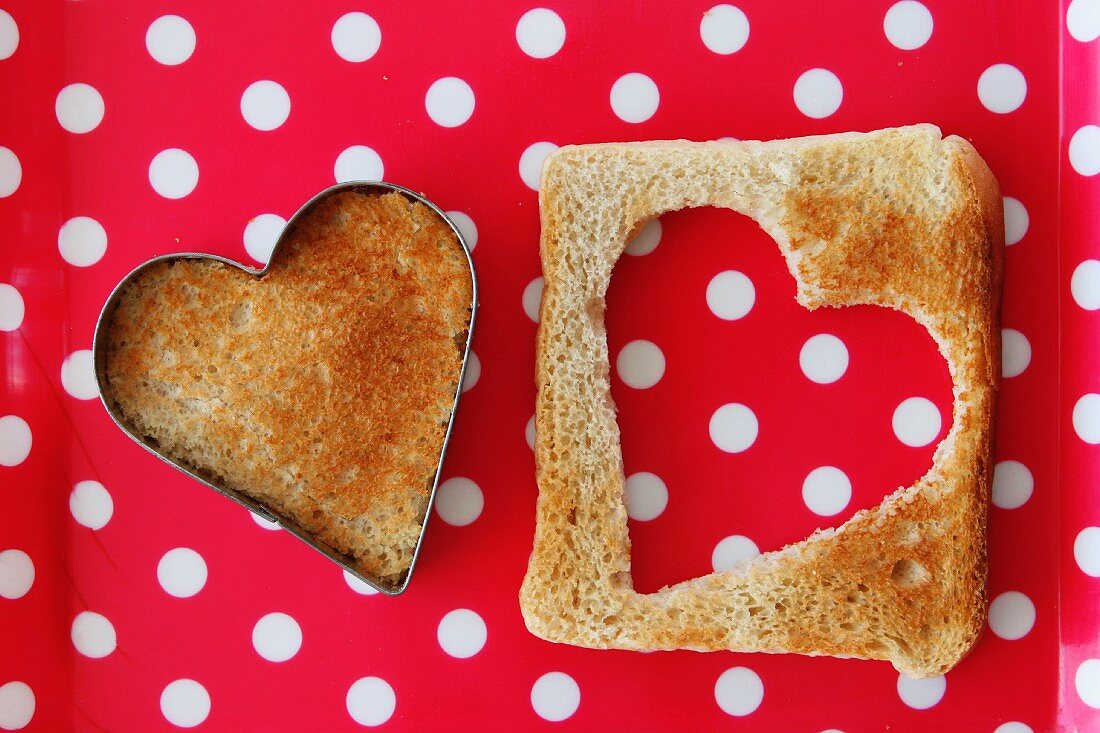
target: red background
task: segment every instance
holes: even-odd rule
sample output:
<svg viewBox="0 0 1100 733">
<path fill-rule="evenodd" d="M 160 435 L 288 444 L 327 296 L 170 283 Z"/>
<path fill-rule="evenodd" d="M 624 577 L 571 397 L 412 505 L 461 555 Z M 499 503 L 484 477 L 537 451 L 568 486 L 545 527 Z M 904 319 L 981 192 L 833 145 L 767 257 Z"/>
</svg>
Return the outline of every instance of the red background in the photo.
<svg viewBox="0 0 1100 733">
<path fill-rule="evenodd" d="M 1100 458 L 1073 435 L 1069 416 L 1078 395 L 1095 390 L 1095 322 L 1068 297 L 1069 274 L 1095 252 L 1096 181 L 1063 169 L 1068 133 L 1096 117 L 1095 48 L 1062 38 L 1065 9 L 1054 4 L 925 1 L 936 22 L 930 41 L 915 52 L 898 50 L 883 35 L 886 2 L 781 4 L 738 0 L 752 28 L 744 49 L 724 57 L 706 49 L 698 25 L 710 2 L 552 5 L 568 29 L 564 47 L 550 59 L 531 59 L 517 47 L 514 26 L 530 5 L 313 2 L 287 7 L 261 3 L 56 3 L 27 2 L 8 9 L 19 24 L 20 46 L 0 69 L 0 144 L 15 150 L 24 168 L 20 188 L 0 203 L 0 280 L 16 285 L 27 305 L 21 328 L 0 334 L 4 365 L 0 412 L 25 418 L 35 441 L 26 461 L 0 471 L 0 549 L 20 547 L 35 561 L 36 582 L 22 599 L 0 600 L 0 683 L 21 679 L 35 691 L 36 711 L 28 730 L 151 730 L 169 728 L 158 705 L 161 689 L 177 677 L 201 681 L 213 703 L 201 730 L 353 730 L 344 697 L 356 678 L 379 675 L 394 688 L 398 705 L 386 727 L 411 730 L 551 728 L 531 709 L 530 687 L 545 671 L 566 671 L 581 688 L 580 707 L 561 727 L 583 730 L 669 727 L 775 730 L 993 730 L 1005 720 L 1024 721 L 1036 731 L 1097 725 L 1097 716 L 1075 696 L 1072 670 L 1097 652 L 1098 583 L 1073 563 L 1073 539 L 1100 511 L 1084 493 Z M 531 546 L 537 489 L 524 428 L 533 411 L 534 324 L 521 307 L 522 290 L 539 274 L 537 196 L 518 176 L 519 155 L 531 144 L 728 136 L 762 139 L 900 125 L 928 121 L 971 140 L 1031 219 L 1026 237 L 1006 251 L 1004 325 L 1026 334 L 1034 356 L 1024 373 L 1003 382 L 996 459 L 1022 461 L 1035 477 L 1035 494 L 1022 508 L 990 512 L 990 596 L 1020 590 L 1037 606 L 1035 628 L 1015 642 L 986 633 L 972 655 L 947 675 L 947 694 L 931 710 L 910 710 L 896 692 L 897 674 L 885 663 L 765 655 L 603 652 L 550 645 L 526 633 L 515 598 Z M 477 224 L 480 309 L 474 345 L 482 376 L 463 399 L 443 476 L 471 478 L 484 493 L 484 511 L 470 526 L 454 527 L 432 516 L 416 576 L 402 597 L 360 596 L 349 590 L 339 568 L 283 532 L 264 532 L 244 511 L 149 456 L 114 427 L 99 403 L 68 398 L 58 376 L 65 355 L 89 347 L 97 310 L 120 277 L 152 255 L 184 250 L 217 253 L 252 264 L 241 242 L 246 222 L 263 212 L 286 216 L 332 182 L 336 156 L 350 145 L 369 145 L 383 158 L 386 180 L 422 191 L 443 209 L 466 211 Z M 621 260 L 608 296 L 611 361 L 626 342 L 644 338 L 660 345 L 668 365 L 657 387 L 635 391 L 614 377 L 627 474 L 652 470 L 669 486 L 669 508 L 651 523 L 631 522 L 635 585 L 642 592 L 710 571 L 711 550 L 727 534 L 746 534 L 765 552 L 842 521 L 923 474 L 935 445 L 909 449 L 892 434 L 891 412 L 907 396 L 933 399 L 949 429 L 950 381 L 929 335 L 901 314 L 866 307 L 808 313 L 793 301 L 794 287 L 775 246 L 752 222 L 730 212 L 706 209 L 667 214 L 655 252 Z M 761 424 L 759 440 L 744 454 L 722 454 L 708 439 L 708 417 L 726 401 L 751 404 Z M 351 64 L 335 54 L 328 37 L 335 19 L 352 10 L 368 11 L 382 28 L 382 47 L 369 61 Z M 193 56 L 178 67 L 158 64 L 145 49 L 145 29 L 166 11 L 188 18 L 199 41 Z M 172 146 L 190 151 L 200 166 L 199 186 L 182 200 L 162 199 L 148 184 L 149 161 Z M 801 501 L 802 479 L 821 464 L 842 467 L 854 486 L 852 500 L 836 518 L 817 517 Z M 78 214 L 98 220 L 109 235 L 106 256 L 89 268 L 72 267 L 58 256 L 57 228 Z M 303 629 L 302 651 L 285 663 L 268 663 L 251 648 L 251 627 L 271 610 L 289 613 Z M 105 119 L 84 136 L 63 131 L 54 114 L 56 92 L 73 81 L 92 84 L 105 99 Z M 834 385 L 814 385 L 799 370 L 798 351 L 808 336 L 837 334 L 849 349 L 850 367 Z M 260 79 L 275 79 L 291 97 L 290 119 L 270 133 L 250 128 L 239 111 L 243 89 Z M 658 112 L 640 125 L 620 121 L 607 101 L 613 81 L 633 70 L 647 74 L 661 91 Z M 474 609 L 489 628 L 485 649 L 470 659 L 451 659 L 436 642 L 438 620 L 456 607 Z M 740 321 L 720 321 L 706 307 L 709 278 L 728 268 L 746 273 L 757 288 L 754 309 Z M 157 584 L 157 561 L 178 545 L 204 556 L 210 579 L 193 598 L 172 598 Z M 764 682 L 764 702 L 743 720 L 729 717 L 714 703 L 716 677 L 733 666 L 749 666 Z M 838 112 L 818 121 L 798 112 L 791 91 L 802 71 L 828 67 L 844 84 Z M 477 101 L 468 123 L 442 128 L 425 113 L 425 90 L 444 75 L 467 80 Z M 975 93 L 982 70 L 1009 62 L 1027 78 L 1026 102 L 1007 116 L 988 111 Z M 84 609 L 102 613 L 115 625 L 119 647 L 102 660 L 78 655 L 69 639 L 71 619 Z M 101 480 L 114 499 L 114 516 L 99 532 L 75 524 L 67 506 L 73 484 Z"/>
</svg>

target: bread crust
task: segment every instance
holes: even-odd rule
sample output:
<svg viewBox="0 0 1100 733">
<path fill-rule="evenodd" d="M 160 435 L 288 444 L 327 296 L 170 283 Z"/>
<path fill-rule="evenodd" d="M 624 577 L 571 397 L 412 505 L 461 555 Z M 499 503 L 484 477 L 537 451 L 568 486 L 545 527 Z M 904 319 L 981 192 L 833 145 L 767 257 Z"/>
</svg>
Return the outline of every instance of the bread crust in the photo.
<svg viewBox="0 0 1100 733">
<path fill-rule="evenodd" d="M 399 194 L 346 190 L 324 197 L 296 219 L 262 278 L 214 259 L 174 259 L 150 265 L 125 284 L 105 332 L 105 397 L 134 432 L 155 442 L 158 450 L 216 484 L 244 494 L 352 561 L 362 575 L 394 589 L 403 583 L 415 551 L 458 388 L 471 313 L 473 283 L 466 255 L 451 226 L 427 206 Z"/>
<path fill-rule="evenodd" d="M 536 468 L 539 490 L 534 547 L 519 598 L 527 629 L 545 639 L 595 648 L 763 651 L 887 660 L 913 678 L 935 676 L 957 664 L 979 637 L 986 615 L 986 515 L 992 472 L 993 419 L 1000 364 L 999 317 L 1003 223 L 998 183 L 970 144 L 926 124 L 903 128 L 769 142 L 699 143 L 676 141 L 563 147 L 546 159 L 540 192 L 544 288 L 537 342 Z M 752 217 L 775 239 L 797 284 L 797 300 L 808 308 L 871 304 L 903 310 L 927 328 L 948 363 L 953 385 L 952 425 L 924 477 L 836 527 L 716 573 L 641 595 L 632 590 L 622 461 L 609 377 L 610 370 L 603 321 L 604 297 L 614 264 L 638 223 L 670 210 L 706 205 L 729 208 Z"/>
</svg>

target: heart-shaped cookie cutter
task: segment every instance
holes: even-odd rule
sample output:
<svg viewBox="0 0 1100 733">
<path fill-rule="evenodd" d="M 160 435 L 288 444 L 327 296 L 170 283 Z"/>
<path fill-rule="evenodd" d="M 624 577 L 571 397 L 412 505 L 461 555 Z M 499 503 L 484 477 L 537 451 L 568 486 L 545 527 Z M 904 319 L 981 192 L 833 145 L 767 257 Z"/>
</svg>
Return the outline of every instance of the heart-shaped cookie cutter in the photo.
<svg viewBox="0 0 1100 733">
<path fill-rule="evenodd" d="M 460 229 L 439 207 L 423 196 L 409 189 L 392 183 L 369 181 L 355 181 L 335 185 L 317 194 L 308 201 L 290 218 L 277 240 L 267 264 L 261 268 L 250 267 L 227 257 L 195 252 L 175 253 L 155 257 L 138 266 L 125 276 L 111 292 L 98 317 L 93 340 L 94 374 L 101 400 L 114 423 L 133 440 L 158 458 L 202 484 L 240 504 L 267 521 L 276 523 L 377 591 L 392 596 L 402 594 L 407 588 L 420 554 L 458 408 L 469 357 L 478 301 L 477 278 L 469 247 Z M 376 194 L 396 192 L 411 200 L 425 205 L 449 225 L 461 246 L 468 265 L 472 293 L 469 322 L 458 383 L 418 537 L 408 569 L 399 585 L 388 586 L 362 574 L 356 569 L 352 558 L 336 551 L 287 517 L 276 514 L 251 497 L 231 488 L 217 485 L 188 465 L 160 452 L 150 440 L 135 430 L 111 399 L 106 374 L 106 333 L 121 295 L 127 285 L 148 268 L 163 262 L 190 259 L 202 259 L 220 262 L 259 278 L 266 274 L 299 221 L 320 202 L 336 194 L 348 191 Z"/>
</svg>

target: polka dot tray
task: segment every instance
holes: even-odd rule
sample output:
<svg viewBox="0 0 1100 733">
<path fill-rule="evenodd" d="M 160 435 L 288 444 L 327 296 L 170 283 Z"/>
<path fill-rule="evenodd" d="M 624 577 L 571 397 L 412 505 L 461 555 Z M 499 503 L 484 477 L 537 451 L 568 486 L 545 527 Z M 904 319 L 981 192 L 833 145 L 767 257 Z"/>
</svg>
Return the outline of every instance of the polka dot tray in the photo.
<svg viewBox="0 0 1100 733">
<path fill-rule="evenodd" d="M 1011 733 L 1100 730 L 1100 99 L 1100 0 L 769 2 L 382 3 L 323 0 L 297 4 L 0 0 L 0 574 L 0 730 L 69 731 L 551 730 L 964 731 Z M 974 651 L 944 677 L 915 681 L 878 662 L 763 654 L 595 651 L 545 643 L 526 632 L 516 600 L 534 532 L 534 343 L 540 294 L 538 183 L 544 157 L 564 143 L 657 139 L 767 139 L 920 123 L 971 139 L 1001 181 L 1006 216 L 1003 369 L 989 525 L 989 623 Z M 482 294 L 462 402 L 414 581 L 405 595 L 386 598 L 281 530 L 158 461 L 116 429 L 97 398 L 90 347 L 97 313 L 114 285 L 137 264 L 159 254 L 199 250 L 260 267 L 291 213 L 317 191 L 344 180 L 387 180 L 422 192 L 448 212 L 472 248 Z M 608 342 L 622 439 L 635 589 L 644 592 L 711 572 L 834 526 L 920 477 L 950 425 L 951 380 L 930 336 L 904 314 L 866 306 L 809 313 L 794 301 L 794 284 L 773 241 L 744 216 L 707 208 L 669 213 L 643 227 L 618 264 L 608 295 Z"/>
</svg>

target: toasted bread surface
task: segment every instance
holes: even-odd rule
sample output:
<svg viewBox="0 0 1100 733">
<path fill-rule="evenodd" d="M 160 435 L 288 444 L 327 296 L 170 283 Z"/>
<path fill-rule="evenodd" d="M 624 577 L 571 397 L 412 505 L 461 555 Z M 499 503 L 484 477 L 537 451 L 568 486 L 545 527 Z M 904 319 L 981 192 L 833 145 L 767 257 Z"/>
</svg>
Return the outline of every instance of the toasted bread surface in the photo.
<svg viewBox="0 0 1100 733">
<path fill-rule="evenodd" d="M 262 278 L 212 259 L 187 259 L 162 262 L 145 269 L 124 289 L 107 331 L 106 395 L 138 433 L 156 442 L 157 448 L 217 483 L 245 493 L 355 561 L 362 574 L 398 586 L 407 571 L 415 549 L 458 386 L 472 302 L 472 281 L 465 253 L 450 226 L 426 206 L 399 195 L 342 191 L 324 199 L 298 220 Z"/>
<path fill-rule="evenodd" d="M 926 124 L 904 128 L 769 142 L 652 142 L 561 147 L 546 160 L 540 191 L 544 280 L 537 345 L 536 465 L 539 490 L 534 547 L 519 598 L 528 629 L 547 640 L 598 648 L 730 650 L 884 659 L 914 678 L 939 675 L 956 664 L 976 642 L 986 615 L 986 515 L 992 471 L 993 419 L 1000 364 L 999 315 L 1003 222 L 997 182 L 969 143 Z M 609 377 L 610 370 L 603 314 L 611 270 L 629 239 L 646 221 L 669 210 L 710 205 L 728 208 L 753 218 L 776 241 L 797 284 L 797 300 L 809 309 L 872 303 L 906 312 L 927 328 L 948 363 L 953 385 L 952 428 L 935 451 L 932 468 L 914 485 L 891 492 L 877 508 L 859 512 L 843 525 L 713 574 L 642 595 L 632 589 L 623 467 Z"/>
</svg>

